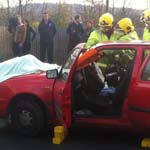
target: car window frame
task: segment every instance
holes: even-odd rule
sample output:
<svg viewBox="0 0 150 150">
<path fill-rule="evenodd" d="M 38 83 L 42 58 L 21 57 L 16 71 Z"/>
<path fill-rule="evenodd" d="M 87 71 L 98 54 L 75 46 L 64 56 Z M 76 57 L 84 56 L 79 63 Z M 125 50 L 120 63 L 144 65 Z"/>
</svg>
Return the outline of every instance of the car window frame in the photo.
<svg viewBox="0 0 150 150">
<path fill-rule="evenodd" d="M 63 73 L 65 73 L 63 71 L 65 67 L 65 66 L 68 62 L 68 61 L 70 58 L 70 56 L 71 58 L 74 53 L 76 49 L 77 50 L 77 54 L 75 54 L 75 58 L 73 60 L 70 65 L 70 69 L 71 69 L 77 58 L 80 54 L 81 52 L 81 47 L 75 47 L 70 53 L 70 54 L 64 63 L 60 71 L 59 75 L 59 79 L 63 81 L 63 82 L 67 82 L 68 76 L 69 78 L 70 70 L 69 71 L 66 77 Z"/>
</svg>

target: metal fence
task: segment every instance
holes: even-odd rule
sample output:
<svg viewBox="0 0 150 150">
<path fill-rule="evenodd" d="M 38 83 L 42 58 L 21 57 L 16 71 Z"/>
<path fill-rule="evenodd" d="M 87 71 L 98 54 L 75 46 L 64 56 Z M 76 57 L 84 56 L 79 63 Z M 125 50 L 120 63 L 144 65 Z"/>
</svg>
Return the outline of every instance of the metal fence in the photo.
<svg viewBox="0 0 150 150">
<path fill-rule="evenodd" d="M 12 43 L 12 38 L 10 34 L 8 32 L 6 27 L 0 27 L 0 61 L 3 61 L 12 57 L 12 49 L 11 51 Z"/>
<path fill-rule="evenodd" d="M 66 30 L 67 29 L 57 29 L 57 32 L 54 39 L 54 63 L 61 64 L 63 63 L 67 55 L 68 35 L 67 37 Z M 4 27 L 0 26 L 0 62 L 4 61 L 5 60 L 9 59 L 13 57 L 12 48 L 12 37 L 10 33 L 8 32 L 7 27 Z M 40 48 L 39 38 L 39 34 L 37 29 L 35 29 L 35 30 L 37 34 L 35 39 L 32 43 L 31 48 L 31 54 L 35 55 L 38 59 L 39 58 Z M 139 28 L 136 29 L 136 30 L 141 38 L 143 30 L 143 29 Z"/>
</svg>

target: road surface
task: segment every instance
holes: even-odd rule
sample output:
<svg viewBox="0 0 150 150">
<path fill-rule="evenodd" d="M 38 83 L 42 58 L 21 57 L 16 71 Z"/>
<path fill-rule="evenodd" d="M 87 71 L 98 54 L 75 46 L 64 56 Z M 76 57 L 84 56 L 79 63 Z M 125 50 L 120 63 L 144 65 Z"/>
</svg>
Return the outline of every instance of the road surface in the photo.
<svg viewBox="0 0 150 150">
<path fill-rule="evenodd" d="M 117 130 L 117 129 L 113 130 L 94 128 L 72 128 L 69 133 L 69 134 L 62 144 L 58 145 L 56 145 L 52 144 L 52 137 L 49 132 L 49 134 L 40 136 L 41 137 L 32 138 L 24 137 L 18 134 L 7 125 L 6 126 L 2 120 L 0 122 L 0 150 L 141 150 L 140 146 L 142 138 L 141 136 L 124 131 Z"/>
</svg>

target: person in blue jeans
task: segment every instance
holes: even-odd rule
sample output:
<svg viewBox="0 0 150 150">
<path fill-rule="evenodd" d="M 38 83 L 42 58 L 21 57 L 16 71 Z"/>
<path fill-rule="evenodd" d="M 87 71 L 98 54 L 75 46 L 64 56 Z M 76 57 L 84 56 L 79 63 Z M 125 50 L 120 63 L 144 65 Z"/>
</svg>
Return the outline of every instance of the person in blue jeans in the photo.
<svg viewBox="0 0 150 150">
<path fill-rule="evenodd" d="M 26 26 L 26 36 L 23 46 L 23 50 L 24 48 L 23 53 L 24 55 L 29 54 L 31 49 L 31 42 L 35 39 L 36 35 L 36 33 L 32 27 L 30 25 L 28 20 L 26 19 L 24 19 L 24 23 Z"/>
<path fill-rule="evenodd" d="M 16 16 L 17 20 L 17 24 L 14 38 L 14 56 L 22 56 L 23 54 L 23 45 L 25 41 L 26 35 L 26 27 L 23 23 L 22 21 L 22 17 L 19 15 Z"/>
</svg>

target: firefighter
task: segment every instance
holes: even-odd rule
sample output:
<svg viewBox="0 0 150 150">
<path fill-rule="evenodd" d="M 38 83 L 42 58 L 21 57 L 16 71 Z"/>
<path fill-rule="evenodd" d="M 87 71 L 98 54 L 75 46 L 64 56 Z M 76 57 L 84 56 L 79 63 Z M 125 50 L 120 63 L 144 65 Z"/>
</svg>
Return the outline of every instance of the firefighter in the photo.
<svg viewBox="0 0 150 150">
<path fill-rule="evenodd" d="M 140 19 L 141 19 L 141 21 L 145 23 L 145 26 L 143 34 L 143 40 L 146 41 L 150 41 L 150 10 L 145 10 L 142 15 Z"/>
<path fill-rule="evenodd" d="M 100 42 L 113 41 L 117 40 L 117 38 L 113 33 L 113 20 L 114 22 L 112 14 L 108 13 L 106 13 L 102 15 L 99 19 L 98 25 L 98 29 L 97 29 L 92 32 L 91 33 L 89 37 L 85 46 L 86 48 L 90 48 L 91 46 L 95 45 Z"/>
<path fill-rule="evenodd" d="M 122 19 L 118 21 L 117 25 L 116 25 L 114 33 L 119 36 L 118 40 L 121 41 L 125 41 L 138 40 L 139 38 L 137 32 L 136 33 L 135 28 L 133 24 L 131 19 L 129 18 L 122 18 Z"/>
<path fill-rule="evenodd" d="M 118 21 L 116 26 L 114 30 L 115 34 L 117 34 L 119 36 L 118 40 L 121 41 L 127 41 L 138 40 L 139 38 L 134 26 L 131 19 L 129 18 L 122 18 L 122 19 Z M 133 51 L 129 50 L 122 50 L 122 51 L 124 55 L 124 59 L 122 59 L 122 63 L 128 64 L 127 63 L 128 61 L 133 59 L 135 55 Z"/>
</svg>

